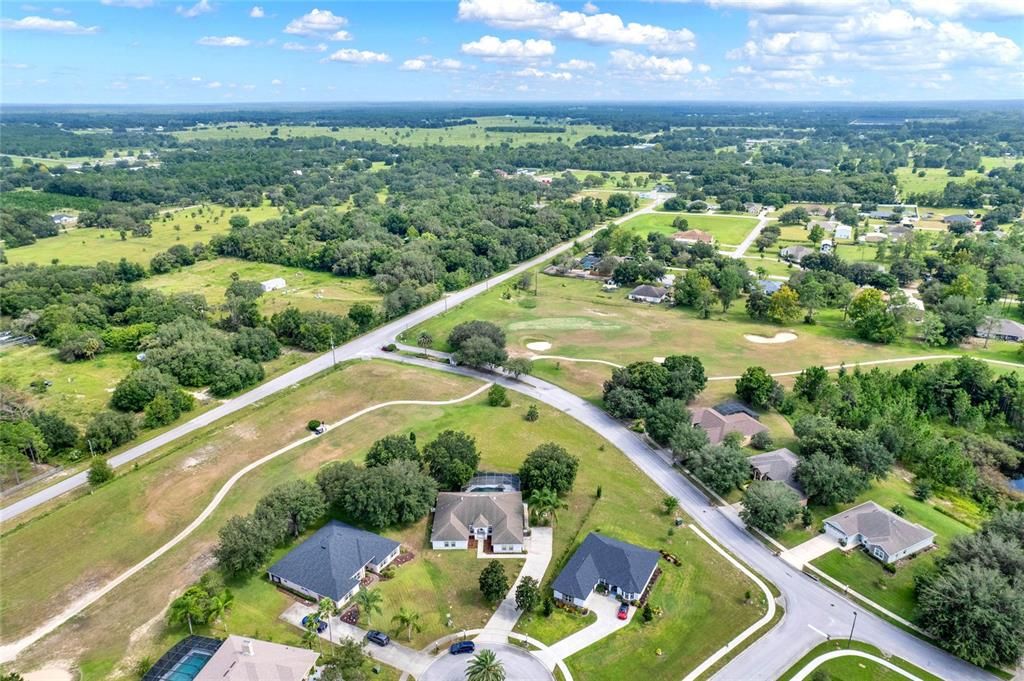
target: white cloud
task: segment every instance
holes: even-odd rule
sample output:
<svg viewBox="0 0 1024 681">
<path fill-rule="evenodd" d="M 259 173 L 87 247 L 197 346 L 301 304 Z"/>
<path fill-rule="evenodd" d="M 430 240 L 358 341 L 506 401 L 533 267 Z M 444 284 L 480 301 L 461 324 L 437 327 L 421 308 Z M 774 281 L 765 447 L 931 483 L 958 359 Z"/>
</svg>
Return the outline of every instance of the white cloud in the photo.
<svg viewBox="0 0 1024 681">
<path fill-rule="evenodd" d="M 581 12 L 563 11 L 557 4 L 535 0 L 459 0 L 458 19 L 470 21 L 480 21 L 494 27 L 510 30 L 533 30 L 548 36 L 567 38 L 598 44 L 627 45 L 645 47 L 653 51 L 674 52 L 695 48 L 695 35 L 688 29 L 669 29 L 655 25 L 632 22 L 625 23 L 620 16 L 609 13 L 588 14 Z"/>
<path fill-rule="evenodd" d="M 64 8 L 59 7 L 55 7 L 50 10 L 51 13 L 58 16 L 68 16 L 72 14 L 72 11 Z"/>
<path fill-rule="evenodd" d="M 144 8 L 152 6 L 154 4 L 154 0 L 100 0 L 102 5 L 115 7 L 140 8 Z"/>
<path fill-rule="evenodd" d="M 202 78 L 198 76 L 192 76 L 190 80 L 193 82 L 198 82 L 202 81 Z"/>
<path fill-rule="evenodd" d="M 558 64 L 558 68 L 565 70 L 578 71 L 592 70 L 596 67 L 595 62 L 584 60 L 574 58 Z"/>
<path fill-rule="evenodd" d="M 218 89 L 222 87 L 222 83 L 218 81 L 212 81 L 208 83 L 206 87 L 210 88 L 211 89 Z"/>
<path fill-rule="evenodd" d="M 128 89 L 128 85 L 122 81 L 113 81 L 110 85 L 110 89 L 124 90 Z"/>
<path fill-rule="evenodd" d="M 272 86 L 279 86 L 283 85 L 283 81 L 279 79 L 274 79 L 270 82 Z"/>
<path fill-rule="evenodd" d="M 324 52 L 328 49 L 327 45 L 323 43 L 315 44 L 316 45 L 291 42 L 287 42 L 282 45 L 284 50 L 292 51 L 313 52 Z"/>
<path fill-rule="evenodd" d="M 681 79 L 693 71 L 693 66 L 690 60 L 685 58 L 673 58 L 645 55 L 627 49 L 618 49 L 611 52 L 610 57 L 610 62 L 613 67 L 648 79 L 661 80 L 677 80 Z"/>
<path fill-rule="evenodd" d="M 424 55 L 411 59 L 406 59 L 398 69 L 408 71 L 422 71 L 426 70 L 445 71 L 456 71 L 464 68 L 463 63 L 457 59 L 449 58 L 437 58 L 430 55 Z"/>
<path fill-rule="evenodd" d="M 525 92 L 529 91 L 529 86 L 525 84 L 521 84 L 517 86 L 516 86 L 515 90 L 519 92 Z"/>
<path fill-rule="evenodd" d="M 260 6 L 254 6 L 250 9 L 249 16 L 252 18 L 265 18 L 265 13 L 264 9 Z"/>
<path fill-rule="evenodd" d="M 582 9 L 584 13 L 591 14 L 595 14 L 600 11 L 597 5 L 592 2 L 587 1 L 583 6 Z"/>
<path fill-rule="evenodd" d="M 751 12 L 773 14 L 798 15 L 818 15 L 839 16 L 848 14 L 879 5 L 878 0 L 707 0 L 708 5 L 716 9 L 737 9 Z"/>
<path fill-rule="evenodd" d="M 958 18 L 1004 18 L 1024 16 L 1024 4 L 1017 0 L 905 0 L 906 4 L 912 11 L 926 15 L 951 19 Z"/>
<path fill-rule="evenodd" d="M 196 41 L 199 45 L 219 47 L 228 47 L 235 48 L 248 46 L 252 44 L 250 40 L 237 36 L 205 36 Z"/>
<path fill-rule="evenodd" d="M 461 45 L 461 51 L 465 54 L 493 60 L 530 60 L 548 57 L 554 54 L 556 50 L 554 44 L 547 40 L 529 39 L 525 40 L 511 39 L 504 41 L 495 36 L 485 35 L 478 40 Z"/>
<path fill-rule="evenodd" d="M 346 17 L 335 15 L 329 10 L 312 9 L 312 11 L 298 18 L 292 20 L 283 31 L 291 35 L 320 36 L 327 34 L 347 33 L 339 30 L 348 24 Z"/>
<path fill-rule="evenodd" d="M 340 30 L 330 35 L 328 39 L 332 41 L 347 41 L 352 40 L 351 34 L 347 31 L 344 30 Z"/>
<path fill-rule="evenodd" d="M 198 16 L 212 12 L 214 8 L 208 0 L 199 0 L 196 4 L 188 8 L 181 6 L 176 7 L 176 12 L 180 15 L 187 18 L 194 18 Z"/>
<path fill-rule="evenodd" d="M 573 74 L 567 71 L 562 71 L 552 72 L 540 70 L 533 67 L 527 67 L 515 72 L 514 75 L 520 77 L 525 77 L 543 79 L 547 79 L 559 81 L 568 81 L 573 79 Z"/>
<path fill-rule="evenodd" d="M 2 63 L 3 68 L 22 70 L 30 68 L 30 65 L 26 63 L 12 62 L 6 62 L 6 61 Z"/>
<path fill-rule="evenodd" d="M 57 33 L 72 35 L 94 34 L 100 31 L 99 26 L 83 26 L 72 20 L 57 20 L 36 16 L 27 16 L 17 20 L 5 18 L 0 19 L 0 29 L 12 31 L 35 31 Z"/>
<path fill-rule="evenodd" d="M 330 55 L 325 61 L 365 64 L 374 63 L 386 63 L 391 61 L 390 55 L 382 53 L 365 50 L 347 49 L 341 49 Z"/>
</svg>

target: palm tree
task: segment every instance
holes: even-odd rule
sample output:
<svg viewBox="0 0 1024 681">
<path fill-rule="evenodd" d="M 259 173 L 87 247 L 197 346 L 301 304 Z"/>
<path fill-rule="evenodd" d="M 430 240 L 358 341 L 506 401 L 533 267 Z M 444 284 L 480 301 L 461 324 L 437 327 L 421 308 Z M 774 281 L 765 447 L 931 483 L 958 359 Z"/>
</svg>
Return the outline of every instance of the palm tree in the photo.
<svg viewBox="0 0 1024 681">
<path fill-rule="evenodd" d="M 411 641 L 412 637 L 413 631 L 419 632 L 422 630 L 419 624 L 420 614 L 414 611 L 408 611 L 402 606 L 398 613 L 392 617 L 392 623 L 397 623 L 399 630 L 403 629 L 407 629 L 407 640 Z"/>
<path fill-rule="evenodd" d="M 536 518 L 541 519 L 550 518 L 552 525 L 557 517 L 557 510 L 567 508 L 567 505 L 558 497 L 557 493 L 550 489 L 544 488 L 545 489 L 534 490 L 529 497 L 529 506 Z"/>
<path fill-rule="evenodd" d="M 306 619 L 304 623 L 304 633 L 302 637 L 303 642 L 311 649 L 314 641 L 316 641 L 320 649 L 322 655 L 322 641 L 317 630 L 319 621 L 315 613 L 311 613 Z"/>
<path fill-rule="evenodd" d="M 331 599 L 327 597 L 323 597 L 318 603 L 317 618 L 325 620 L 328 624 L 329 638 L 333 643 L 333 634 L 331 620 L 332 617 L 338 614 L 338 608 L 336 603 Z"/>
<path fill-rule="evenodd" d="M 222 619 L 227 610 L 233 602 L 234 597 L 232 593 L 229 589 L 225 589 L 222 593 L 210 599 L 208 609 L 209 621 L 214 622 Z M 225 631 L 227 631 L 226 624 L 222 621 L 225 627 Z"/>
<path fill-rule="evenodd" d="M 504 681 L 506 677 L 505 670 L 503 664 L 497 657 L 493 650 L 485 649 L 473 657 L 467 665 L 466 676 L 467 681 Z"/>
<path fill-rule="evenodd" d="M 381 614 L 382 610 L 381 605 L 383 598 L 380 592 L 375 590 L 362 589 L 355 595 L 355 601 L 360 609 L 360 617 L 364 612 L 366 615 L 366 622 L 369 623 L 374 613 Z"/>
</svg>

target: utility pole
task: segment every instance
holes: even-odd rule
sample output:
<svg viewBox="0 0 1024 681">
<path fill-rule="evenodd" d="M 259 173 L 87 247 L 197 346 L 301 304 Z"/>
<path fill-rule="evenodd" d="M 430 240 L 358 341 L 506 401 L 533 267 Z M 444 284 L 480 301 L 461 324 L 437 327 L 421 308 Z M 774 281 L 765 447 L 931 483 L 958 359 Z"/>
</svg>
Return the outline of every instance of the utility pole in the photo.
<svg viewBox="0 0 1024 681">
<path fill-rule="evenodd" d="M 853 622 L 851 627 L 850 636 L 849 634 L 847 649 L 849 649 L 852 644 L 852 640 L 857 619 L 857 611 L 853 611 Z"/>
<path fill-rule="evenodd" d="M 336 363 L 335 346 L 333 332 L 333 327 L 330 331 L 331 355 L 332 353 L 332 365 L 333 367 Z"/>
</svg>

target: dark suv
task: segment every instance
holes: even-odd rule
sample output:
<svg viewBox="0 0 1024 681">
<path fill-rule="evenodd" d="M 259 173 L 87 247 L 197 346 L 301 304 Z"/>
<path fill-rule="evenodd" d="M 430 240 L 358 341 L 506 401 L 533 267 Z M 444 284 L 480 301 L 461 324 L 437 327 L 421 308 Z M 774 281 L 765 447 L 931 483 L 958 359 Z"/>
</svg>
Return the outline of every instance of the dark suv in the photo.
<svg viewBox="0 0 1024 681">
<path fill-rule="evenodd" d="M 472 641 L 459 641 L 452 644 L 449 649 L 450 653 L 454 655 L 461 654 L 472 654 L 475 650 L 475 643 Z"/>
<path fill-rule="evenodd" d="M 390 641 L 390 637 L 385 633 L 375 630 L 370 630 L 366 635 L 366 639 L 382 647 L 389 645 Z"/>
</svg>

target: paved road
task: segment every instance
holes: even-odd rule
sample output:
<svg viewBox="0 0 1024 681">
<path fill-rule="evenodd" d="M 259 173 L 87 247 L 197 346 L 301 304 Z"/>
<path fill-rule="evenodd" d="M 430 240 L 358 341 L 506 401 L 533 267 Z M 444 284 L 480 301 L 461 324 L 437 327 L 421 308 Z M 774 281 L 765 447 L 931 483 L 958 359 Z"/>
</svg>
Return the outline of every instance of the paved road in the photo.
<svg viewBox="0 0 1024 681">
<path fill-rule="evenodd" d="M 743 258 L 746 252 L 767 225 L 770 219 L 766 210 L 763 210 L 759 215 L 759 221 L 755 227 L 732 253 L 726 253 L 735 258 Z"/>
<path fill-rule="evenodd" d="M 922 681 L 919 677 L 897 666 L 891 662 L 865 652 L 854 650 L 841 650 L 827 653 L 816 658 L 809 663 L 794 676 L 791 681 L 803 681 L 809 676 L 820 666 L 829 660 L 846 657 L 855 657 L 869 660 L 913 681 Z"/>
<path fill-rule="evenodd" d="M 534 258 L 489 279 L 449 295 L 440 300 L 418 309 L 401 318 L 377 328 L 245 393 L 226 402 L 170 430 L 110 458 L 109 462 L 115 469 L 131 462 L 175 440 L 274 394 L 316 374 L 339 362 L 349 360 L 377 349 L 391 341 L 402 332 L 484 292 L 495 286 L 572 248 L 575 241 L 585 240 L 604 228 L 600 227 L 577 237 L 574 241 L 563 243 Z M 52 484 L 37 492 L 0 509 L 0 522 L 6 522 L 40 505 L 87 484 L 86 472 L 82 471 Z M 658 194 L 654 203 L 613 221 L 617 224 L 636 216 L 654 211 L 664 200 L 675 194 Z"/>
<path fill-rule="evenodd" d="M 994 681 L 994 676 L 890 624 L 783 562 L 747 531 L 734 513 L 710 505 L 704 495 L 672 466 L 667 456 L 650 448 L 633 433 L 595 406 L 568 391 L 534 377 L 524 377 L 520 380 L 488 374 L 487 378 L 560 410 L 598 433 L 618 448 L 667 493 L 679 499 L 682 506 L 695 522 L 735 555 L 774 584 L 782 592 L 786 614 L 780 623 L 759 638 L 712 678 L 721 681 L 752 681 L 776 679 L 810 649 L 826 638 L 846 638 L 857 611 L 855 638 L 872 644 L 889 654 L 898 656 L 941 678 Z M 384 353 L 373 353 L 380 357 L 480 378 L 480 373 L 461 367 L 453 367 L 411 357 L 390 357 Z"/>
<path fill-rule="evenodd" d="M 506 681 L 548 681 L 553 679 L 551 672 L 547 670 L 536 656 L 520 648 L 506 644 L 485 642 L 477 644 L 477 651 L 485 649 L 493 650 L 504 666 Z M 474 656 L 468 654 L 456 655 L 445 653 L 438 657 L 424 673 L 416 676 L 419 681 L 466 681 L 466 666 Z"/>
</svg>

